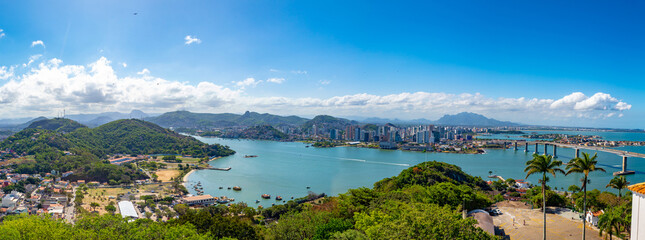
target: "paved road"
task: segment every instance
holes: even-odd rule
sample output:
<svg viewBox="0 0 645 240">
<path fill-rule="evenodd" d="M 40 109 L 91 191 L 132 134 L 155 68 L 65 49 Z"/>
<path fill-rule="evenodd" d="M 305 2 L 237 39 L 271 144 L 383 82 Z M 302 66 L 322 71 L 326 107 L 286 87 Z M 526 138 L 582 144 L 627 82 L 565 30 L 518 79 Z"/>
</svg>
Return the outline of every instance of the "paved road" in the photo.
<svg viewBox="0 0 645 240">
<path fill-rule="evenodd" d="M 493 217 L 494 225 L 502 229 L 512 239 L 517 239 L 538 240 L 542 239 L 543 231 L 543 216 L 540 209 L 526 209 L 503 207 L 499 208 L 504 214 Z M 560 214 L 551 214 L 547 213 L 547 239 L 569 239 L 576 240 L 581 238 L 582 232 L 582 224 L 581 220 L 572 220 L 570 213 Z M 598 230 L 587 227 L 586 232 L 586 238 L 590 240 L 601 240 Z"/>
</svg>

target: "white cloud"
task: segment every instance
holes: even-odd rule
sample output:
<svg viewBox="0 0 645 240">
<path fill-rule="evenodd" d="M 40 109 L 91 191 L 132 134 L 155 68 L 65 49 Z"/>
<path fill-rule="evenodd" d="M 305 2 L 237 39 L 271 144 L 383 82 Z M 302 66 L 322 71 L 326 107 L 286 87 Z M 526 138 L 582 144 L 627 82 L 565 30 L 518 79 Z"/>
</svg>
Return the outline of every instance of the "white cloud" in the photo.
<svg viewBox="0 0 645 240">
<path fill-rule="evenodd" d="M 31 44 L 31 47 L 36 47 L 34 46 L 41 45 L 43 47 L 45 47 L 45 45 L 43 41 L 41 40 L 35 40 L 37 41 L 33 41 Z"/>
<path fill-rule="evenodd" d="M 13 76 L 14 72 L 14 67 L 7 68 L 6 66 L 1 66 L 0 69 L 0 80 L 5 80 Z"/>
<path fill-rule="evenodd" d="M 5 35 L 5 34 L 3 29 L 0 29 L 0 39 L 4 37 Z"/>
<path fill-rule="evenodd" d="M 123 68 L 126 68 L 127 67 L 127 63 L 123 62 L 122 65 Z"/>
<path fill-rule="evenodd" d="M 146 75 L 150 74 L 150 71 L 146 68 L 144 68 L 144 69 L 136 73 L 139 75 Z"/>
<path fill-rule="evenodd" d="M 201 42 L 202 41 L 194 36 L 188 35 L 184 38 L 185 40 L 185 44 L 187 45 L 191 45 L 189 44 L 195 43 L 200 44 Z"/>
<path fill-rule="evenodd" d="M 213 110 L 239 98 L 240 91 L 226 88 L 207 82 L 201 82 L 195 85 L 146 76 L 136 77 L 118 77 L 108 60 L 102 57 L 97 61 L 85 66 L 79 65 L 63 65 L 60 60 L 55 59 L 41 63 L 22 76 L 9 76 L 9 80 L 0 87 L 0 115 L 7 117 L 19 117 L 28 116 L 51 115 L 59 109 L 65 108 L 69 112 L 85 113 L 111 111 L 129 111 L 133 109 L 139 109 L 156 112 L 170 111 L 178 109 L 194 109 Z"/>
<path fill-rule="evenodd" d="M 283 78 L 271 78 L 267 79 L 267 83 L 268 82 L 280 84 L 284 82 L 286 80 Z"/>
<path fill-rule="evenodd" d="M 269 69 L 270 72 L 282 72 L 280 70 L 276 69 Z"/>
<path fill-rule="evenodd" d="M 234 82 L 236 86 L 241 87 L 239 88 L 243 89 L 250 86 L 254 87 L 263 81 L 261 80 L 256 80 L 253 78 L 246 78 L 245 80 Z"/>
<path fill-rule="evenodd" d="M 291 73 L 296 74 L 306 74 L 309 73 L 305 70 L 292 70 Z"/>
<path fill-rule="evenodd" d="M 110 62 L 103 57 L 88 65 L 66 65 L 59 59 L 51 59 L 32 66 L 25 74 L 16 76 L 12 68 L 0 67 L 0 79 L 9 80 L 0 85 L 0 115 L 11 118 L 45 115 L 53 115 L 59 109 L 65 108 L 70 112 L 86 113 L 112 111 L 129 111 L 133 109 L 154 112 L 173 111 L 179 109 L 201 112 L 238 112 L 250 110 L 286 115 L 293 114 L 306 115 L 329 114 L 339 116 L 362 116 L 389 117 L 395 116 L 402 119 L 422 118 L 435 119 L 445 114 L 452 114 L 465 111 L 480 113 L 495 119 L 537 124 L 548 122 L 569 121 L 575 123 L 584 123 L 584 119 L 601 119 L 622 117 L 624 111 L 631 109 L 631 105 L 605 93 L 594 93 L 589 97 L 582 93 L 575 92 L 557 99 L 539 98 L 495 98 L 476 93 L 464 93 L 460 94 L 420 92 L 407 92 L 385 95 L 361 93 L 323 98 L 306 97 L 302 98 L 280 97 L 258 97 L 245 95 L 244 88 L 259 85 L 263 81 L 249 78 L 234 83 L 237 89 L 228 88 L 208 82 L 193 84 L 154 77 L 145 69 L 138 75 L 126 77 L 118 77 Z M 266 82 L 274 82 L 270 79 Z"/>
<path fill-rule="evenodd" d="M 38 55 L 33 55 L 29 57 L 29 60 L 27 64 L 23 64 L 23 67 L 29 66 L 30 65 L 41 57 L 42 57 L 42 54 L 36 54 Z"/>
<path fill-rule="evenodd" d="M 327 80 L 321 80 L 320 79 L 319 84 L 323 85 L 327 85 L 331 83 L 331 81 Z"/>
</svg>

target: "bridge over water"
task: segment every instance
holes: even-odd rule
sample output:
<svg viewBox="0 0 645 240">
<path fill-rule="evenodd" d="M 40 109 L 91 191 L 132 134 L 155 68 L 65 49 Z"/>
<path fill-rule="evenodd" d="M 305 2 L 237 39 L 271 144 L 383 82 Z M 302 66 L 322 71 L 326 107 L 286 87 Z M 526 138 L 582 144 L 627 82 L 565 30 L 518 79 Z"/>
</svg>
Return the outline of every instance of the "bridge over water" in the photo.
<svg viewBox="0 0 645 240">
<path fill-rule="evenodd" d="M 610 148 L 590 146 L 579 145 L 559 143 L 540 141 L 529 141 L 515 140 L 517 141 L 512 141 L 514 150 L 518 151 L 518 143 L 524 143 L 524 152 L 529 152 L 531 147 L 534 146 L 534 153 L 540 153 L 538 148 L 539 144 L 544 146 L 543 154 L 548 154 L 548 146 L 552 146 L 552 155 L 556 158 L 558 157 L 557 152 L 557 147 L 570 148 L 575 150 L 575 154 L 571 157 L 576 159 L 579 155 L 580 149 L 584 149 L 596 151 L 600 151 L 614 154 L 622 156 L 622 171 L 612 173 L 615 175 L 622 175 L 633 174 L 636 172 L 627 170 L 627 157 L 645 158 L 645 154 L 633 152 L 619 150 Z M 508 140 L 503 142 L 508 143 Z"/>
</svg>

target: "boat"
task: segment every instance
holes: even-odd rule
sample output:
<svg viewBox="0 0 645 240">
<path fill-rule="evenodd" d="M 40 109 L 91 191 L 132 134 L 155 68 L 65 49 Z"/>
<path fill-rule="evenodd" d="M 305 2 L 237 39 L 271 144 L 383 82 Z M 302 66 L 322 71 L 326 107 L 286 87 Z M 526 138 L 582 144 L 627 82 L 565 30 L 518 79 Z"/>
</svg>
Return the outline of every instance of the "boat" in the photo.
<svg viewBox="0 0 645 240">
<path fill-rule="evenodd" d="M 309 145 L 304 146 L 307 148 L 309 148 Z"/>
<path fill-rule="evenodd" d="M 312 187 L 308 186 L 305 188 L 309 189 Z"/>
<path fill-rule="evenodd" d="M 257 155 L 244 155 L 244 158 L 250 158 L 259 157 Z"/>
<path fill-rule="evenodd" d="M 256 200 L 256 203 L 259 203 L 260 201 L 261 200 Z"/>
<path fill-rule="evenodd" d="M 219 189 L 223 189 L 224 188 L 220 186 Z"/>
<path fill-rule="evenodd" d="M 231 187 L 226 188 L 229 190 L 231 190 Z"/>
<path fill-rule="evenodd" d="M 270 197 L 270 195 L 268 194 L 262 194 L 261 197 L 267 199 L 271 198 Z"/>
<path fill-rule="evenodd" d="M 238 186 L 235 186 L 234 185 L 233 190 L 237 191 L 241 191 L 242 189 L 242 188 Z"/>
<path fill-rule="evenodd" d="M 231 202 L 235 201 L 235 198 L 229 198 L 228 200 Z"/>
<path fill-rule="evenodd" d="M 279 201 L 283 199 L 282 198 L 281 196 L 277 196 L 275 199 Z"/>
<path fill-rule="evenodd" d="M 229 203 L 229 200 L 227 199 L 223 199 L 221 198 L 215 201 L 220 204 L 224 204 Z"/>
</svg>

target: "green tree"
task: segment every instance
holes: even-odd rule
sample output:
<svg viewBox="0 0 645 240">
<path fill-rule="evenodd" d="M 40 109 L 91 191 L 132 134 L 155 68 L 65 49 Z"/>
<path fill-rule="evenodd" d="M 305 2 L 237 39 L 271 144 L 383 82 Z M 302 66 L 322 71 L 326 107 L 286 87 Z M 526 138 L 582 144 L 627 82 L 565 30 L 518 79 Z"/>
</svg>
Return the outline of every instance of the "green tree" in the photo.
<svg viewBox="0 0 645 240">
<path fill-rule="evenodd" d="M 584 194 L 583 201 L 583 214 L 586 214 L 586 197 L 588 178 L 589 173 L 595 171 L 600 171 L 605 172 L 605 170 L 596 166 L 597 162 L 597 154 L 595 154 L 591 158 L 588 153 L 582 152 L 582 158 L 575 158 L 570 160 L 566 167 L 567 171 L 566 175 L 573 173 L 583 173 L 584 175 L 582 182 L 582 189 Z M 584 240 L 586 237 L 586 219 L 582 217 L 583 223 L 583 230 L 582 239 Z"/>
<path fill-rule="evenodd" d="M 98 207 L 100 206 L 99 203 L 93 202 L 90 203 L 90 207 L 91 207 L 93 211 Z"/>
<path fill-rule="evenodd" d="M 581 190 L 580 187 L 579 187 L 576 185 L 571 185 L 568 187 L 568 191 L 571 191 L 572 193 L 579 192 Z"/>
<path fill-rule="evenodd" d="M 609 234 L 609 239 L 611 240 L 614 234 L 618 235 L 620 238 L 621 229 L 621 225 L 624 224 L 624 219 L 621 215 L 621 213 L 613 209 L 612 209 L 599 216 L 598 223 L 598 227 L 600 231 L 598 235 L 602 236 L 603 232 Z"/>
<path fill-rule="evenodd" d="M 111 214 L 114 214 L 116 211 L 117 210 L 115 206 L 113 205 L 108 205 L 104 207 L 105 210 Z"/>
<path fill-rule="evenodd" d="M 548 173 L 553 175 L 555 177 L 557 172 L 564 173 L 564 171 L 558 167 L 562 165 L 562 161 L 554 160 L 551 155 L 543 155 L 533 154 L 533 159 L 526 162 L 527 166 L 524 171 L 527 172 L 526 178 L 534 174 L 542 174 L 541 184 L 542 190 L 542 199 L 546 199 L 545 192 L 547 178 L 546 174 Z M 543 232 L 543 239 L 546 240 L 546 201 L 542 201 L 543 205 L 543 217 L 544 221 Z"/>
<path fill-rule="evenodd" d="M 621 191 L 625 188 L 631 183 L 629 182 L 628 182 L 624 176 L 617 176 L 610 180 L 609 184 L 606 185 L 606 188 L 611 187 L 619 190 L 619 197 L 622 197 Z"/>
</svg>

